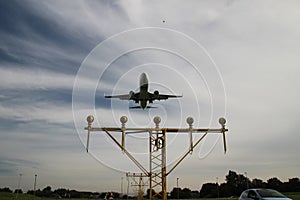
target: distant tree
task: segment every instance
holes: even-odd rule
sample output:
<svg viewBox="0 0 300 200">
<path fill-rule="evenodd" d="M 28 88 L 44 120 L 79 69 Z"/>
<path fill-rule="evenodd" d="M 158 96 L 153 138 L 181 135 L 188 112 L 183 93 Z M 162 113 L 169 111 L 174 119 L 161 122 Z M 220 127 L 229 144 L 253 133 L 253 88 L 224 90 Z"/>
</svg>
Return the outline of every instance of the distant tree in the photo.
<svg viewBox="0 0 300 200">
<path fill-rule="evenodd" d="M 120 197 L 120 193 L 114 192 L 113 193 L 113 197 L 117 199 Z"/>
<path fill-rule="evenodd" d="M 149 200 L 150 197 L 150 189 L 147 189 L 146 196 Z M 156 194 L 155 190 L 153 188 L 152 191 L 152 196 Z"/>
<path fill-rule="evenodd" d="M 3 188 L 0 188 L 0 192 L 3 192 L 12 193 L 12 190 L 11 190 L 7 187 Z"/>
<path fill-rule="evenodd" d="M 180 199 L 181 192 L 181 188 L 174 187 L 171 192 L 170 194 L 170 198 L 173 199 L 177 199 L 179 197 Z"/>
<path fill-rule="evenodd" d="M 66 198 L 68 195 L 68 190 L 63 188 L 60 188 L 55 190 L 54 189 L 53 193 L 57 194 L 62 197 Z"/>
<path fill-rule="evenodd" d="M 288 183 L 289 185 L 289 189 L 290 187 L 291 192 L 300 192 L 300 182 L 299 178 L 291 178 L 293 179 L 289 179 Z"/>
<path fill-rule="evenodd" d="M 216 187 L 219 187 L 217 183 L 207 183 L 203 184 L 201 189 L 200 192 L 200 198 L 214 198 L 218 197 L 217 190 L 219 189 Z"/>
<path fill-rule="evenodd" d="M 42 197 L 43 196 L 43 192 L 39 189 L 37 190 L 36 191 L 36 196 Z"/>
<path fill-rule="evenodd" d="M 91 199 L 95 199 L 100 197 L 100 193 L 96 192 L 88 192 L 90 193 L 89 198 Z"/>
<path fill-rule="evenodd" d="M 23 194 L 23 191 L 20 189 L 16 189 L 14 192 L 14 193 L 19 194 Z"/>
<path fill-rule="evenodd" d="M 52 195 L 52 188 L 49 186 L 45 187 L 42 191 L 42 195 L 40 196 L 47 197 L 51 197 Z"/>
<path fill-rule="evenodd" d="M 226 181 L 228 192 L 231 196 L 235 195 L 233 196 L 237 195 L 238 181 L 238 176 L 236 172 L 230 170 L 228 174 L 227 176 L 226 174 Z"/>
<path fill-rule="evenodd" d="M 238 176 L 237 189 L 235 195 L 236 196 L 240 196 L 241 193 L 246 189 L 247 189 L 247 181 L 249 185 L 250 183 L 249 179 L 244 176 L 243 174 L 239 174 Z"/>
<path fill-rule="evenodd" d="M 191 191 L 191 198 L 194 199 L 199 199 L 200 195 L 199 191 L 195 190 L 196 191 Z"/>
<path fill-rule="evenodd" d="M 229 170 L 225 180 L 226 182 L 221 184 L 218 189 L 219 189 L 219 197 L 229 197 L 233 196 L 238 197 L 249 185 L 249 188 L 269 188 L 277 190 L 281 192 L 300 192 L 300 179 L 298 178 L 292 178 L 287 182 L 282 182 L 277 178 L 275 177 L 271 178 L 265 182 L 259 179 L 255 178 L 251 181 L 246 177 L 242 174 L 238 174 L 235 172 L 231 170 Z M 200 196 L 201 198 L 206 197 L 216 197 L 217 195 L 216 184 L 214 183 L 204 183 L 200 191 Z"/>
<path fill-rule="evenodd" d="M 282 183 L 278 178 L 274 177 L 275 178 L 271 178 L 267 180 L 267 187 L 273 189 L 280 191 L 281 191 Z"/>
<path fill-rule="evenodd" d="M 81 196 L 79 192 L 75 190 L 70 190 L 69 193 L 70 193 L 70 197 L 73 198 L 81 198 Z"/>
<path fill-rule="evenodd" d="M 238 176 L 236 172 L 230 170 L 228 174 L 227 176 L 226 174 L 226 182 L 228 186 L 229 186 L 232 191 L 233 192 L 236 187 L 237 189 L 237 178 Z"/>
<path fill-rule="evenodd" d="M 227 176 L 226 177 L 226 181 L 228 192 L 232 196 L 239 196 L 247 187 L 247 182 L 250 183 L 250 180 L 243 175 L 242 174 L 238 174 L 235 172 L 230 170 Z"/>
<path fill-rule="evenodd" d="M 250 184 L 252 188 L 266 188 L 267 183 L 266 183 L 259 179 L 255 178 L 254 178 L 251 183 L 252 184 Z"/>
<path fill-rule="evenodd" d="M 282 183 L 282 184 L 280 188 L 282 192 L 300 192 L 300 183 L 299 178 L 292 178 L 291 180 L 290 178 L 288 182 L 286 182 Z"/>
<path fill-rule="evenodd" d="M 191 197 L 191 190 L 188 188 L 184 188 L 181 192 L 180 198 L 183 199 L 190 199 Z"/>
<path fill-rule="evenodd" d="M 100 198 L 103 199 L 105 198 L 107 192 L 103 192 L 100 194 Z"/>
<path fill-rule="evenodd" d="M 221 185 L 220 183 L 219 190 L 220 197 L 228 197 L 233 196 L 232 192 L 230 192 L 229 187 L 227 183 L 222 183 Z"/>
<path fill-rule="evenodd" d="M 33 195 L 34 193 L 34 191 L 32 190 L 28 190 L 26 194 L 28 194 Z"/>
<path fill-rule="evenodd" d="M 52 189 L 51 186 L 48 186 L 46 187 L 41 191 L 46 192 L 51 192 Z"/>
</svg>

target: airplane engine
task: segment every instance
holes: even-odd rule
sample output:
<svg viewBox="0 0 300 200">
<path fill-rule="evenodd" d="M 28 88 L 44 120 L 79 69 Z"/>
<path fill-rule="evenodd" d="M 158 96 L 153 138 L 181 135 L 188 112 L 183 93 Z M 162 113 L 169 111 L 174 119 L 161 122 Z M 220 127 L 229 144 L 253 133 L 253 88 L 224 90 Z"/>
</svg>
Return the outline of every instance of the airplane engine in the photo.
<svg viewBox="0 0 300 200">
<path fill-rule="evenodd" d="M 157 90 L 155 90 L 154 93 L 154 99 L 158 99 L 159 95 L 159 91 Z"/>
<path fill-rule="evenodd" d="M 134 96 L 134 92 L 132 91 L 129 92 L 130 97 L 133 97 Z"/>
</svg>

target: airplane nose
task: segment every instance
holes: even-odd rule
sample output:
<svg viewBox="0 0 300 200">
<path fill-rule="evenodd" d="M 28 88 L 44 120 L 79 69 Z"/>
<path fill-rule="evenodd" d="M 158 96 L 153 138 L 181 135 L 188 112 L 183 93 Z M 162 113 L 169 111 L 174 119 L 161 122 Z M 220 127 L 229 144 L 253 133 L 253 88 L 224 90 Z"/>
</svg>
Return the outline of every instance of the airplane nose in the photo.
<svg viewBox="0 0 300 200">
<path fill-rule="evenodd" d="M 146 78 L 146 74 L 144 73 L 142 73 L 140 77 L 141 79 L 145 79 Z"/>
<path fill-rule="evenodd" d="M 142 73 L 140 77 L 140 86 L 142 86 L 148 84 L 148 82 L 147 77 L 145 73 Z"/>
</svg>

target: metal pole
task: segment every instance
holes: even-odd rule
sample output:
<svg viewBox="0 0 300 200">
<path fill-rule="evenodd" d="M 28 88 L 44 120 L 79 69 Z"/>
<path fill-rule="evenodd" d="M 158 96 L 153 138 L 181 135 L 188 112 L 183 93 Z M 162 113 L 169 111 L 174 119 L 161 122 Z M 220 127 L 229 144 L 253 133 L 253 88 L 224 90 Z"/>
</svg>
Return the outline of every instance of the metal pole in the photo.
<svg viewBox="0 0 300 200">
<path fill-rule="evenodd" d="M 87 153 L 89 148 L 90 134 L 91 130 L 92 126 L 91 127 L 93 120 L 94 122 L 94 117 L 91 115 L 90 114 L 87 118 L 88 124 L 87 130 L 88 130 L 87 140 L 86 149 Z"/>
<path fill-rule="evenodd" d="M 36 188 L 37 178 L 37 174 L 35 174 L 34 183 L 34 196 L 36 196 Z"/>
<path fill-rule="evenodd" d="M 189 156 L 190 151 L 187 151 L 179 160 L 169 171 L 167 174 L 168 175 L 183 161 L 188 154 Z M 199 139 L 194 145 L 193 148 L 197 146 L 203 138 L 206 138 L 204 137 L 208 134 L 207 132 L 200 138 Z"/>
<path fill-rule="evenodd" d="M 163 140 L 162 143 L 163 144 L 162 147 L 162 200 L 167 200 L 167 196 L 166 181 L 166 175 L 167 177 L 166 168 L 166 136 L 165 138 L 166 134 L 166 130 L 162 130 L 162 135 L 163 133 L 162 140 Z"/>
<path fill-rule="evenodd" d="M 142 170 L 145 175 L 149 176 L 149 174 L 147 170 L 131 155 L 125 148 L 124 150 L 121 144 L 106 130 L 104 130 L 111 139 L 122 149 L 123 149 L 124 152 L 137 166 L 138 167 Z"/>
<path fill-rule="evenodd" d="M 142 185 L 142 175 L 139 179 L 138 188 L 138 200 L 142 200 L 143 196 Z"/>
<path fill-rule="evenodd" d="M 20 173 L 19 176 L 18 184 L 16 198 L 17 198 L 20 190 L 20 186 L 22 175 L 22 173 Z"/>
<path fill-rule="evenodd" d="M 123 195 L 123 177 L 121 177 L 121 196 Z M 121 198 L 121 197 L 120 197 L 120 198 Z"/>
<path fill-rule="evenodd" d="M 177 199 L 179 199 L 179 187 L 178 184 L 179 186 L 178 182 L 179 178 L 177 178 Z"/>
<path fill-rule="evenodd" d="M 127 200 L 128 200 L 129 190 L 129 178 L 127 176 Z"/>
<path fill-rule="evenodd" d="M 149 199 L 152 200 L 153 200 L 152 185 L 152 175 L 153 177 L 152 172 L 152 147 L 153 149 L 152 144 L 152 131 L 149 131 L 149 155 L 150 153 L 149 158 L 149 171 L 150 169 L 149 176 Z"/>
<path fill-rule="evenodd" d="M 218 181 L 218 177 L 216 177 L 217 191 L 217 196 L 219 199 L 219 188 Z"/>
</svg>

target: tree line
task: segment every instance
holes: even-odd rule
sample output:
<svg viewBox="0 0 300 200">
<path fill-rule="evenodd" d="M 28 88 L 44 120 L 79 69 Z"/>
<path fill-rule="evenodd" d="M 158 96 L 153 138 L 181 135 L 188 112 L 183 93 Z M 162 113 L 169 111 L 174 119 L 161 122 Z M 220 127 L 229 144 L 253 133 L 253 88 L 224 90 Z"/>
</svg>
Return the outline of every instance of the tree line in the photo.
<svg viewBox="0 0 300 200">
<path fill-rule="evenodd" d="M 274 189 L 280 192 L 300 192 L 300 182 L 299 178 L 292 178 L 285 182 L 280 181 L 278 178 L 274 177 L 269 179 L 265 182 L 261 179 L 255 178 L 251 180 L 243 174 L 239 174 L 235 172 L 230 170 L 225 177 L 225 182 L 220 184 L 216 182 L 217 183 L 204 183 L 199 191 L 193 191 L 188 188 L 183 188 L 183 189 L 174 187 L 170 193 L 168 194 L 168 198 L 175 199 L 185 199 L 208 198 L 235 197 L 239 197 L 242 192 L 248 188 L 267 188 Z M 41 190 L 39 189 L 35 191 L 31 190 L 27 191 L 27 194 L 35 195 L 41 197 L 48 197 L 79 198 L 99 198 L 104 199 L 109 192 L 104 192 L 100 193 L 96 192 L 88 192 L 72 190 L 61 188 L 52 191 L 52 187 L 48 186 Z M 127 195 L 122 196 L 118 192 L 113 192 L 112 194 L 114 198 L 119 198 L 128 199 Z M 4 188 L 0 188 L 0 192 L 13 192 L 13 191 L 6 187 Z M 24 192 L 20 189 L 16 189 L 14 192 L 20 194 Z M 145 198 L 149 198 L 149 188 L 146 193 Z M 156 193 L 153 190 L 152 193 Z"/>
<path fill-rule="evenodd" d="M 196 191 L 192 191 L 188 188 L 183 189 L 174 187 L 169 196 L 172 199 L 178 199 L 176 198 L 182 199 L 205 198 L 212 198 L 235 197 L 239 197 L 243 191 L 249 188 L 265 188 L 274 189 L 280 192 L 300 192 L 300 182 L 299 178 L 292 178 L 285 182 L 280 181 L 278 178 L 274 177 L 269 179 L 265 182 L 261 179 L 255 178 L 251 181 L 248 177 L 244 176 L 244 174 L 239 174 L 233 171 L 229 170 L 228 174 L 225 177 L 225 182 L 220 184 L 216 182 L 214 183 L 204 183 L 201 188 L 200 192 Z"/>
<path fill-rule="evenodd" d="M 25 194 L 29 194 L 40 197 L 55 198 L 99 198 L 104 199 L 108 193 L 112 195 L 115 198 L 119 198 L 120 196 L 120 194 L 116 192 L 104 192 L 100 193 L 98 192 L 94 192 L 80 191 L 72 190 L 61 188 L 54 190 L 52 190 L 51 186 L 48 186 L 43 189 L 39 189 L 35 191 L 34 190 L 30 190 Z M 3 192 L 12 193 L 14 192 L 8 188 L 9 187 L 4 187 L 6 188 L 0 188 L 0 192 Z M 23 191 L 20 189 L 15 189 L 14 193 L 23 194 Z"/>
<path fill-rule="evenodd" d="M 203 184 L 199 194 L 201 198 L 205 197 L 206 198 L 229 197 L 233 196 L 238 197 L 242 192 L 248 188 L 265 188 L 274 189 L 280 192 L 300 192 L 300 182 L 299 178 L 292 178 L 285 182 L 280 181 L 278 178 L 274 177 L 269 179 L 265 182 L 261 179 L 255 178 L 252 181 L 248 178 L 243 175 L 245 174 L 238 174 L 235 172 L 230 170 L 226 176 L 225 183 L 217 184 L 219 183 L 207 183 Z"/>
</svg>

